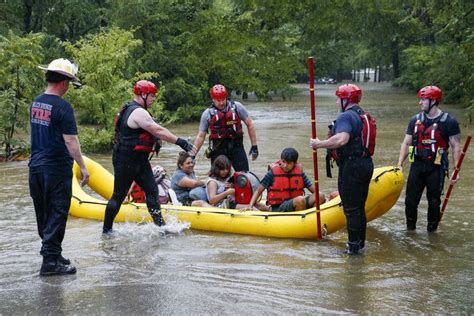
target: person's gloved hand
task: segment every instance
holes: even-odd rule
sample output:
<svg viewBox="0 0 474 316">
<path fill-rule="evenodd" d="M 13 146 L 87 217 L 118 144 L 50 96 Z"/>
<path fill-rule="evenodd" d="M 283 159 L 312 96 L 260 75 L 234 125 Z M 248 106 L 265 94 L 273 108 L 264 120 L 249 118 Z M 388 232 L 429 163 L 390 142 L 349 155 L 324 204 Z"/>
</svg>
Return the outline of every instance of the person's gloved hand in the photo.
<svg viewBox="0 0 474 316">
<path fill-rule="evenodd" d="M 191 155 L 195 155 L 194 151 L 193 153 L 195 147 L 194 146 L 194 145 L 187 141 L 181 138 L 178 138 L 175 144 L 181 147 L 184 151 L 188 152 L 192 152 Z"/>
<path fill-rule="evenodd" d="M 252 160 L 256 160 L 259 154 L 258 152 L 258 148 L 257 145 L 253 145 L 255 146 L 252 146 L 249 152 L 249 156 L 253 157 L 252 158 Z"/>
</svg>

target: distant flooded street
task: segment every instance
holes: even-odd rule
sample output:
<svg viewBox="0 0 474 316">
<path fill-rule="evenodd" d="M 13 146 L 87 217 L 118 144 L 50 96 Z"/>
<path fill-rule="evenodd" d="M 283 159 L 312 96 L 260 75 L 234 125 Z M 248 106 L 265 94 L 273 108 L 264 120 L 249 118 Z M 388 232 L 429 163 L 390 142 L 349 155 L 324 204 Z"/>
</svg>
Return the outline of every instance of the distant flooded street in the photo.
<svg viewBox="0 0 474 316">
<path fill-rule="evenodd" d="M 75 276 L 40 278 L 38 273 L 41 262 L 34 210 L 28 189 L 27 162 L 0 164 L 1 183 L 0 196 L 0 315 L 49 314 L 115 314 L 169 314 L 176 315 L 217 314 L 222 315 L 351 313 L 364 314 L 473 314 L 474 244 L 473 210 L 474 200 L 474 143 L 470 146 L 460 176 L 437 233 L 426 233 L 426 198 L 422 199 L 418 219 L 418 230 L 412 234 L 405 231 L 404 192 L 392 210 L 368 224 L 366 252 L 361 256 L 349 257 L 341 254 L 347 238 L 345 229 L 330 235 L 322 241 L 313 241 L 269 238 L 195 231 L 182 223 L 170 223 L 173 233 L 164 234 L 162 229 L 150 224 L 114 224 L 117 234 L 111 238 L 102 237 L 102 222 L 70 217 L 63 246 L 65 256 L 71 259 L 78 270 Z M 300 160 L 308 175 L 312 175 L 312 153 L 309 147 L 311 132 L 308 86 L 296 85 L 302 92 L 291 100 L 257 101 L 253 99 L 242 101 L 254 119 L 260 155 L 256 161 L 250 162 L 250 169 L 261 178 L 265 174 L 268 164 L 277 160 L 283 147 L 294 147 L 300 152 Z M 420 110 L 416 97 L 384 84 L 361 84 L 364 94 L 360 105 L 376 118 L 378 127 L 376 151 L 374 161 L 376 166 L 396 165 L 402 140 L 410 117 Z M 338 114 L 334 93 L 336 85 L 317 85 L 316 90 L 318 137 L 325 138 L 327 126 Z M 176 160 L 179 147 L 167 143 L 153 163 L 163 165 L 171 176 L 176 166 Z M 324 159 L 325 151 L 318 153 L 321 192 L 327 194 L 336 189 L 337 168 L 333 170 L 333 179 L 326 178 Z M 463 144 L 467 134 L 472 134 L 474 130 L 458 106 L 441 104 L 440 108 L 451 113 L 460 121 Z M 168 127 L 176 134 L 194 140 L 198 127 L 197 123 Z M 204 147 L 197 157 L 196 173 L 204 179 L 211 163 L 203 157 Z M 89 155 L 108 169 L 112 170 L 111 155 Z M 246 150 L 249 149 L 247 131 L 244 126 Z M 408 175 L 409 165 L 407 161 L 403 172 Z M 450 171 L 454 167 L 450 156 Z"/>
</svg>

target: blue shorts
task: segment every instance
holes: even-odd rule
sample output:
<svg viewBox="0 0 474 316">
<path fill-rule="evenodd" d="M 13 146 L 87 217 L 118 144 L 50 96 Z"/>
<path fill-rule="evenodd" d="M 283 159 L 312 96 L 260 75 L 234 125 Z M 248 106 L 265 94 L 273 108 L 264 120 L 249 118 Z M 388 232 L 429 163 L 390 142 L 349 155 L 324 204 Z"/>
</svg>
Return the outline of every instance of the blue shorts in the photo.
<svg viewBox="0 0 474 316">
<path fill-rule="evenodd" d="M 285 201 L 281 204 L 272 206 L 272 212 L 290 212 L 295 211 L 293 203 L 293 199 L 290 199 Z"/>
</svg>

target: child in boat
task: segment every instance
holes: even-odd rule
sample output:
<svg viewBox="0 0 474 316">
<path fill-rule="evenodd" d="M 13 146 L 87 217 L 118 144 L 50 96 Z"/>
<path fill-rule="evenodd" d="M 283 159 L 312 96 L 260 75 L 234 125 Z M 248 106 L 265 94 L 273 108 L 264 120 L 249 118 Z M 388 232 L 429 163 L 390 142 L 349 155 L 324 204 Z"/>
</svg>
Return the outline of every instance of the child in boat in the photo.
<svg viewBox="0 0 474 316">
<path fill-rule="evenodd" d="M 231 182 L 228 182 L 231 174 L 231 162 L 225 155 L 219 155 L 214 161 L 211 166 L 211 169 L 209 173 L 209 178 L 206 183 L 206 192 L 209 205 L 210 206 L 235 209 L 238 205 L 235 203 L 234 198 L 235 191 Z"/>
<path fill-rule="evenodd" d="M 152 170 L 156 185 L 158 186 L 159 196 L 159 200 L 160 204 L 166 204 L 169 202 L 168 191 L 171 186 L 171 182 L 167 177 L 167 171 L 161 166 L 157 165 L 152 168 Z M 133 202 L 138 203 L 145 203 L 146 201 L 145 197 L 145 193 L 141 187 L 134 181 L 133 181 L 131 186 L 123 203 Z"/>
<path fill-rule="evenodd" d="M 293 148 L 285 148 L 281 154 L 281 160 L 269 166 L 269 170 L 261 182 L 257 190 L 253 195 L 249 205 L 250 209 L 254 208 L 257 200 L 266 188 L 267 192 L 267 203 L 270 211 L 277 212 L 287 212 L 303 210 L 313 207 L 316 199 L 315 194 L 315 187 L 303 171 L 302 167 L 298 162 L 298 152 Z M 320 204 L 325 203 L 325 198 L 323 194 L 319 193 L 320 200 Z M 305 196 L 304 189 L 306 188 L 313 194 Z"/>
<path fill-rule="evenodd" d="M 207 206 L 231 209 L 243 209 L 248 207 L 248 205 L 238 204 L 235 201 L 235 191 L 231 175 L 231 171 L 232 167 L 231 162 L 225 155 L 219 155 L 214 161 L 211 166 L 211 169 L 209 173 L 209 178 L 206 183 L 206 191 L 208 204 L 199 206 Z M 256 204 L 256 208 L 260 206 L 260 204 Z"/>
</svg>

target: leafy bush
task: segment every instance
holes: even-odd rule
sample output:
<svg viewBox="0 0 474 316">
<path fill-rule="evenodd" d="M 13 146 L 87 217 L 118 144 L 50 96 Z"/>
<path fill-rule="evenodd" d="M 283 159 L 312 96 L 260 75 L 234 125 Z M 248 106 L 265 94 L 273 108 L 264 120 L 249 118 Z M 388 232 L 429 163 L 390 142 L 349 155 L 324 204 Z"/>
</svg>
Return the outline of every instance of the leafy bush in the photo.
<svg viewBox="0 0 474 316">
<path fill-rule="evenodd" d="M 111 129 L 100 129 L 92 127 L 79 127 L 79 137 L 82 151 L 85 153 L 104 153 L 109 152 L 113 149 L 114 131 Z"/>
<path fill-rule="evenodd" d="M 23 37 L 16 35 L 11 30 L 7 36 L 0 36 L 0 139 L 0 143 L 4 148 L 6 159 L 10 157 L 21 143 L 16 134 L 18 130 L 25 130 L 28 125 L 28 111 L 31 101 L 41 86 L 41 72 L 37 67 L 40 63 L 42 58 L 41 47 L 44 35 L 30 33 Z"/>
<path fill-rule="evenodd" d="M 167 124 L 174 123 L 183 123 L 200 120 L 201 116 L 203 112 L 207 107 L 205 106 L 181 106 L 183 107 L 179 107 L 174 113 L 168 112 L 170 113 L 169 117 L 165 123 Z"/>
<path fill-rule="evenodd" d="M 167 110 L 173 111 L 179 108 L 186 107 L 190 105 L 203 103 L 202 93 L 200 88 L 185 82 L 184 79 L 179 77 L 172 80 L 166 83 L 166 90 L 161 92 L 165 101 Z"/>
<path fill-rule="evenodd" d="M 69 95 L 72 103 L 80 110 L 78 116 L 79 122 L 89 124 L 97 124 L 104 128 L 111 126 L 115 115 L 122 103 L 131 98 L 133 84 L 139 79 L 147 79 L 158 76 L 153 72 L 132 74 L 134 65 L 132 53 L 143 43 L 139 40 L 135 39 L 132 32 L 113 27 L 97 34 L 84 37 L 74 45 L 70 44 L 65 45 L 67 51 L 72 54 L 79 67 L 78 75 L 82 81 L 83 87 L 77 90 L 70 90 Z"/>
</svg>

